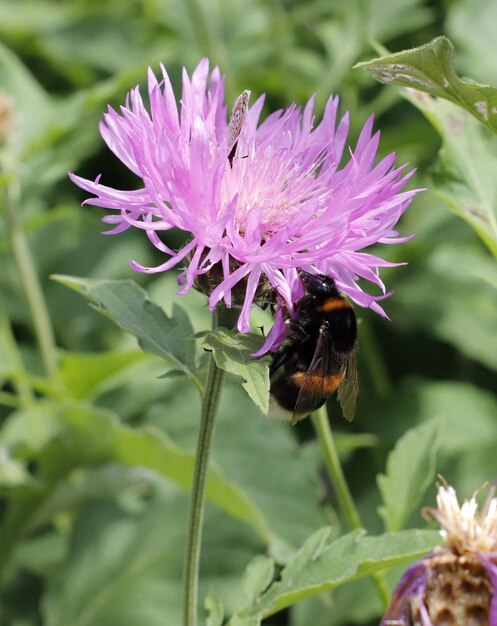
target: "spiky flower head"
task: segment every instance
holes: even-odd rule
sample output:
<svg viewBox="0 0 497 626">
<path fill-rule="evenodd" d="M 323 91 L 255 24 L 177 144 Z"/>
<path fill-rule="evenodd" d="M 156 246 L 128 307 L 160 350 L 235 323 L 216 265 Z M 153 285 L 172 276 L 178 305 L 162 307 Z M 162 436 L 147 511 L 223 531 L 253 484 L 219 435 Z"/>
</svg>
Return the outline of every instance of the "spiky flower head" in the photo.
<svg viewBox="0 0 497 626">
<path fill-rule="evenodd" d="M 119 112 L 109 107 L 99 128 L 110 150 L 144 182 L 141 188 L 131 191 L 118 190 L 101 184 L 99 175 L 94 182 L 71 174 L 72 181 L 93 195 L 86 203 L 110 209 L 112 213 L 102 219 L 114 227 L 107 233 L 118 233 L 132 226 L 144 230 L 152 244 L 168 258 L 157 267 L 145 267 L 134 260 L 130 263 L 135 270 L 148 273 L 163 272 L 179 264 L 186 264 L 178 279 L 183 294 L 198 282 L 199 277 L 214 272 L 215 280 L 210 280 L 209 305 L 213 310 L 219 302 L 242 306 L 237 328 L 242 332 L 250 330 L 250 307 L 265 284 L 276 291 L 290 309 L 301 287 L 296 269 L 332 275 L 340 289 L 356 303 L 386 315 L 377 302 L 388 295 L 379 275 L 379 268 L 393 264 L 362 250 L 375 243 L 397 243 L 403 240 L 394 227 L 418 190 L 401 191 L 412 174 L 404 172 L 405 166 L 395 168 L 395 154 L 390 154 L 375 164 L 380 132 L 372 134 L 373 118 L 368 119 L 354 148 L 345 150 L 349 124 L 348 114 L 337 120 L 338 98 L 329 97 L 321 122 L 315 125 L 312 97 L 302 110 L 295 105 L 273 113 L 259 124 L 264 95 L 248 106 L 249 92 L 244 92 L 237 102 L 229 123 L 224 98 L 224 80 L 216 66 L 210 75 L 208 59 L 202 59 L 190 78 L 184 69 L 181 103 L 179 111 L 170 80 L 164 67 L 160 83 L 150 69 L 148 76 L 149 113 L 136 86 Z M 158 234 L 176 227 L 189 234 L 190 240 L 179 250 L 170 249 Z M 281 318 L 277 318 L 275 329 L 268 337 L 264 350 L 273 349 L 281 339 Z M 360 277 L 379 286 L 380 296 L 369 295 L 357 284 Z M 344 150 L 349 158 L 342 164 Z"/>
<path fill-rule="evenodd" d="M 441 534 L 445 545 L 414 564 L 404 575 L 393 594 L 390 606 L 382 621 L 380 626 L 497 626 L 497 596 L 495 592 L 497 581 L 497 501 L 492 487 L 483 507 L 479 509 L 475 494 L 460 506 L 454 488 L 444 484 L 438 486 L 437 509 L 427 509 L 428 514 L 441 524 Z"/>
</svg>

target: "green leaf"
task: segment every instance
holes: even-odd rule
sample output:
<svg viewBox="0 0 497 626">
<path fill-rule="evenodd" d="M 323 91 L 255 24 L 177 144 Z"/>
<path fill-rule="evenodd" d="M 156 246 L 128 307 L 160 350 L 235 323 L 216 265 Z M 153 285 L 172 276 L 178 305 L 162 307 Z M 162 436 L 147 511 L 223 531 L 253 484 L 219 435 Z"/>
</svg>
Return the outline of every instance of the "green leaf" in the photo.
<svg viewBox="0 0 497 626">
<path fill-rule="evenodd" d="M 35 458 L 39 470 L 37 483 L 28 487 L 20 487 L 11 493 L 11 504 L 6 515 L 2 536 L 2 548 L 6 554 L 18 539 L 31 530 L 51 520 L 53 516 L 61 510 L 61 502 L 65 503 L 63 482 L 75 468 L 115 461 L 130 467 L 146 468 L 172 480 L 184 490 L 190 491 L 195 461 L 195 454 L 177 446 L 164 434 L 156 429 L 136 430 L 121 424 L 111 413 L 83 406 L 71 406 L 59 411 L 60 433 L 48 441 Z M 206 490 L 206 498 L 230 515 L 247 523 L 268 543 L 272 541 L 266 520 L 260 510 L 241 489 L 211 465 L 208 474 Z M 62 494 L 54 491 L 61 485 Z"/>
<path fill-rule="evenodd" d="M 495 58 L 497 51 L 497 43 L 495 37 L 495 25 L 497 21 L 497 3 L 486 0 L 460 0 L 450 6 L 445 18 L 444 29 L 455 43 L 458 50 L 457 65 L 463 74 L 470 75 L 476 79 L 493 84 L 497 84 L 497 68 L 495 62 Z"/>
<path fill-rule="evenodd" d="M 188 509 L 188 499 L 165 485 L 162 493 L 153 495 L 142 511 L 129 513 L 112 503 L 104 501 L 87 505 L 77 517 L 70 541 L 68 553 L 56 576 L 52 576 L 43 606 L 45 626 L 151 626 L 176 625 L 181 623 L 183 553 Z M 240 607 L 241 594 L 237 594 L 236 583 L 254 552 L 262 546 L 249 531 L 215 509 L 207 508 L 204 529 L 202 578 L 199 593 L 201 598 L 214 583 L 220 597 L 230 611 Z M 224 544 L 228 535 L 233 543 L 229 548 Z"/>
<path fill-rule="evenodd" d="M 250 562 L 245 572 L 242 583 L 242 587 L 245 594 L 252 603 L 256 601 L 261 594 L 269 585 L 273 579 L 275 568 L 275 563 L 272 558 L 262 555 L 258 555 Z"/>
<path fill-rule="evenodd" d="M 16 551 L 14 561 L 16 566 L 36 574 L 37 576 L 44 577 L 50 576 L 64 558 L 66 553 L 68 540 L 67 535 L 60 534 L 55 531 L 48 531 L 21 543 Z"/>
<path fill-rule="evenodd" d="M 212 587 L 207 594 L 204 601 L 204 605 L 208 613 L 206 626 L 222 626 L 224 618 L 224 609 L 223 605 L 221 601 Z"/>
<path fill-rule="evenodd" d="M 8 145 L 8 150 L 17 155 L 24 150 L 43 132 L 49 119 L 53 112 L 53 104 L 49 95 L 36 80 L 16 55 L 0 42 L 0 90 L 13 98 L 13 109 L 15 117 L 15 131 L 11 141 Z"/>
<path fill-rule="evenodd" d="M 59 360 L 58 378 L 75 399 L 90 398 L 99 393 L 105 386 L 109 384 L 109 380 L 131 365 L 147 357 L 142 352 L 136 351 L 122 352 L 109 351 L 98 353 L 85 353 L 65 352 L 60 355 Z"/>
<path fill-rule="evenodd" d="M 7 487 L 11 487 L 24 484 L 31 482 L 32 477 L 24 463 L 16 459 L 10 458 L 8 449 L 3 451 L 0 457 L 0 489 Z"/>
<path fill-rule="evenodd" d="M 204 345 L 212 349 L 217 366 L 226 371 L 242 377 L 244 381 L 243 386 L 251 399 L 266 416 L 269 408 L 269 389 L 270 385 L 269 378 L 269 357 L 256 358 L 251 355 L 261 346 L 261 336 L 254 334 L 242 334 L 221 328 L 214 331 L 208 331 L 199 335 L 203 338 Z"/>
<path fill-rule="evenodd" d="M 291 608 L 292 626 L 349 626 L 353 624 L 378 624 L 385 609 L 384 605 L 379 596 L 375 583 L 371 577 L 366 577 L 352 582 L 294 604 Z M 405 570 L 405 565 L 400 567 Z"/>
<path fill-rule="evenodd" d="M 84 471 L 75 473 L 66 481 L 53 483 L 53 488 L 40 504 L 33 519 L 33 526 L 39 526 L 50 523 L 58 514 L 70 512 L 89 501 L 106 498 L 111 499 L 116 496 L 125 494 L 133 490 L 138 492 L 157 482 L 157 474 L 149 469 L 142 467 L 129 467 L 113 462 L 109 462 L 95 468 L 91 466 Z"/>
<path fill-rule="evenodd" d="M 365 532 L 360 530 L 349 533 L 330 543 L 330 528 L 323 528 L 308 539 L 281 574 L 281 580 L 275 583 L 251 606 L 241 612 L 240 617 L 267 617 L 301 600 L 335 587 L 371 574 L 376 571 L 406 562 L 423 556 L 441 542 L 438 532 L 413 530 L 386 534 L 375 537 L 365 536 Z M 230 626 L 234 624 L 232 619 Z"/>
<path fill-rule="evenodd" d="M 165 359 L 181 370 L 201 389 L 202 384 L 195 370 L 194 359 L 194 343 L 187 340 L 194 334 L 187 313 L 175 303 L 172 316 L 168 317 L 160 307 L 149 300 L 146 292 L 131 280 L 98 280 L 59 275 L 54 275 L 53 279 L 87 297 L 95 306 L 96 310 L 113 320 L 124 330 L 135 336 L 142 349 Z"/>
<path fill-rule="evenodd" d="M 370 412 L 371 423 L 374 423 L 377 434 L 387 444 L 393 444 L 411 425 L 434 420 L 440 425 L 440 430 L 443 434 L 440 444 L 440 454 L 454 459 L 481 449 L 488 445 L 497 445 L 497 423 L 495 419 L 497 412 L 497 400 L 494 394 L 470 384 L 457 381 L 439 382 L 412 378 L 403 382 L 398 386 L 394 395 L 390 399 L 382 401 L 381 405 L 372 406 Z"/>
<path fill-rule="evenodd" d="M 497 258 L 497 185 L 494 173 L 493 164 L 497 158 L 497 139 L 486 131 L 465 111 L 449 102 L 411 90 L 404 90 L 404 96 L 424 114 L 440 135 L 442 139 L 442 146 L 439 152 L 439 157 L 432 171 L 432 190 L 444 200 L 454 212 L 470 224 Z"/>
<path fill-rule="evenodd" d="M 235 614 L 231 620 L 230 619 L 229 626 L 260 626 L 261 622 L 260 618 L 255 617 L 251 617 L 236 615 Z"/>
<path fill-rule="evenodd" d="M 408 269 L 398 284 L 397 297 L 392 301 L 390 312 L 405 332 L 420 330 L 454 346 L 460 354 L 488 368 L 497 371 L 497 335 L 495 329 L 497 302 L 497 293 L 494 286 L 481 279 L 482 276 L 492 277 L 497 271 L 495 260 L 477 240 L 468 244 L 457 241 L 439 241 L 436 247 L 426 246 L 414 272 Z M 468 315 L 468 300 L 465 294 L 470 295 L 471 307 Z"/>
<path fill-rule="evenodd" d="M 465 112 L 447 102 L 439 101 L 426 102 L 425 107 L 429 108 L 431 116 L 436 116 L 442 136 L 442 144 L 438 161 L 432 174 L 435 192 L 446 202 L 453 211 L 472 226 L 497 259 L 497 181 L 495 175 L 495 164 L 497 160 L 497 138 L 489 134 Z"/>
<path fill-rule="evenodd" d="M 437 97 L 446 99 L 465 109 L 487 128 L 497 134 L 497 89 L 486 85 L 482 85 L 459 78 L 453 70 L 454 54 L 454 47 L 448 38 L 443 36 L 435 39 L 429 43 L 413 49 L 391 54 L 368 61 L 357 64 L 353 67 L 366 69 L 381 83 L 416 89 Z"/>
<path fill-rule="evenodd" d="M 408 431 L 397 443 L 395 447 L 388 456 L 386 474 L 378 476 L 377 480 L 384 502 L 379 511 L 385 522 L 386 530 L 392 532 L 402 529 L 407 521 L 410 514 L 416 509 L 426 490 L 433 480 L 436 468 L 436 457 L 438 449 L 440 436 L 440 429 L 437 423 L 429 422 Z"/>
<path fill-rule="evenodd" d="M 434 18 L 434 9 L 428 6 L 420 0 L 397 0 L 395 3 L 388 0 L 372 0 L 368 6 L 369 10 L 370 32 L 378 41 L 388 41 L 393 38 L 397 38 L 402 34 L 414 31 L 426 27 Z"/>
<path fill-rule="evenodd" d="M 270 554 L 279 562 L 286 562 L 309 535 L 321 527 L 336 520 L 329 506 L 323 506 L 324 485 L 319 479 L 318 469 L 320 461 L 317 454 L 311 458 L 306 449 L 298 443 L 296 429 L 291 429 L 287 423 L 265 419 L 235 379 L 228 377 L 222 390 L 214 440 L 211 455 L 212 462 L 224 472 L 262 512 L 271 532 Z M 162 403 L 149 411 L 149 422 L 167 431 L 173 440 L 183 447 L 193 449 L 198 435 L 198 420 L 185 395 L 185 383 L 168 402 L 169 411 L 165 412 Z"/>
</svg>

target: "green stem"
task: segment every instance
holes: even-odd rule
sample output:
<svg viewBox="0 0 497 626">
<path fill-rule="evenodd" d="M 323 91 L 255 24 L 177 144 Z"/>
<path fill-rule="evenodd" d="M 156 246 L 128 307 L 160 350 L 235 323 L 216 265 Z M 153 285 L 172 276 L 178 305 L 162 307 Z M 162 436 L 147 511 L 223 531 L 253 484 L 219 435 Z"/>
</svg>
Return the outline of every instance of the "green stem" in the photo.
<svg viewBox="0 0 497 626">
<path fill-rule="evenodd" d="M 329 477 L 331 482 L 341 511 L 350 530 L 362 528 L 362 523 L 357 509 L 353 500 L 342 469 L 325 406 L 323 406 L 312 415 L 312 421 L 323 450 L 326 465 Z M 384 605 L 388 605 L 390 595 L 387 584 L 381 573 L 374 573 L 372 577 L 381 599 Z"/>
<path fill-rule="evenodd" d="M 19 403 L 24 407 L 30 406 L 34 398 L 33 391 L 23 374 L 25 370 L 21 354 L 11 327 L 10 322 L 5 314 L 0 314 L 0 337 L 2 338 L 6 353 L 7 359 L 13 370 L 12 384 L 17 394 Z M 2 392 L 0 402 L 8 404 L 10 395 Z"/>
<path fill-rule="evenodd" d="M 325 406 L 323 406 L 312 415 L 313 424 L 321 443 L 325 459 L 327 469 L 341 511 L 350 530 L 357 529 L 362 527 L 361 520 L 351 495 L 343 473 L 338 454 L 329 422 Z"/>
<path fill-rule="evenodd" d="M 202 406 L 200 428 L 198 438 L 190 505 L 190 509 L 186 544 L 186 549 L 184 573 L 184 613 L 183 622 L 184 626 L 196 626 L 198 611 L 198 592 L 199 570 L 206 482 L 210 452 L 220 394 L 224 375 L 224 371 L 217 367 L 213 356 L 211 353 L 209 369 Z M 231 327 L 233 319 L 234 311 L 218 307 L 213 314 L 212 326 L 213 330 L 220 326 Z"/>
<path fill-rule="evenodd" d="M 57 366 L 57 353 L 54 335 L 46 303 L 35 267 L 32 255 L 26 240 L 18 214 L 19 208 L 19 183 L 15 179 L 7 185 L 6 202 L 6 213 L 9 229 L 10 238 L 13 254 L 27 301 L 35 331 L 46 376 L 51 378 L 55 375 Z"/>
</svg>

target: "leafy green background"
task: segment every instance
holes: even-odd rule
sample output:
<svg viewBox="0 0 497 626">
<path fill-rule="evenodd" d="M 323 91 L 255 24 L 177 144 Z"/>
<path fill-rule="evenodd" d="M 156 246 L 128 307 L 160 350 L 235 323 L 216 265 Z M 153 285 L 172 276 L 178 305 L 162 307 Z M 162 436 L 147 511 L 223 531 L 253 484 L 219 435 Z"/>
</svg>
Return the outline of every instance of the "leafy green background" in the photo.
<svg viewBox="0 0 497 626">
<path fill-rule="evenodd" d="M 0 100 L 7 93 L 16 119 L 11 142 L 0 151 L 0 626 L 151 626 L 179 624 L 184 533 L 206 359 L 205 347 L 227 371 L 209 475 L 200 595 L 209 611 L 200 620 L 210 626 L 320 626 L 377 625 L 382 608 L 369 574 L 382 569 L 391 588 L 409 562 L 434 546 L 439 538 L 420 517 L 421 506 L 434 504 L 436 473 L 441 473 L 465 496 L 497 474 L 497 210 L 496 63 L 497 0 L 387 0 L 141 0 L 97 2 L 93 0 L 0 0 Z M 85 195 L 67 180 L 68 170 L 90 178 L 103 171 L 106 184 L 133 189 L 139 183 L 106 149 L 96 127 L 108 102 L 118 107 L 129 88 L 144 81 L 147 68 L 165 64 L 178 91 L 182 65 L 191 70 L 205 54 L 226 73 L 229 103 L 244 89 L 268 96 L 265 112 L 317 95 L 318 114 L 332 91 L 341 95 L 341 109 L 351 111 L 351 146 L 371 111 L 381 132 L 381 155 L 394 151 L 418 170 L 412 184 L 429 190 L 418 195 L 399 226 L 402 234 L 417 233 L 409 243 L 377 251 L 392 261 L 408 261 L 408 266 L 385 270 L 383 276 L 396 293 L 385 303 L 391 322 L 360 310 L 360 403 L 356 421 L 346 424 L 333 398 L 328 406 L 344 468 L 367 533 L 348 533 L 323 468 L 323 460 L 309 419 L 294 427 L 265 419 L 268 380 L 266 363 L 248 357 L 260 340 L 257 327 L 270 324 L 267 312 L 253 311 L 253 334 L 242 340 L 227 332 L 212 333 L 203 295 L 176 296 L 175 271 L 152 279 L 129 270 L 129 258 L 152 265 L 161 259 L 140 232 L 129 231 L 112 238 L 101 237 L 100 209 L 79 206 Z M 47 374 L 13 249 L 13 228 L 23 230 L 40 280 L 58 350 L 56 369 Z M 184 234 L 168 233 L 168 245 L 181 245 Z M 15 226 L 6 204 L 14 202 Z"/>
</svg>

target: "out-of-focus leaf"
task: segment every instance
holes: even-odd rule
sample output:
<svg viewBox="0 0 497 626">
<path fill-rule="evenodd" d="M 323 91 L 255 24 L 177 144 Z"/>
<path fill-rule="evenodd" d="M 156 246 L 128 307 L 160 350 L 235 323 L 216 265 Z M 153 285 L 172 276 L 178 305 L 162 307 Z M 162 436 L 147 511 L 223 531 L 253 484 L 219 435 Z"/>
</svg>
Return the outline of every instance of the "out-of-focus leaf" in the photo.
<svg viewBox="0 0 497 626">
<path fill-rule="evenodd" d="M 440 241 L 435 248 L 425 251 L 425 257 L 418 260 L 418 270 L 413 272 L 409 270 L 401 277 L 396 298 L 391 300 L 391 316 L 406 330 L 422 329 L 427 333 L 453 345 L 461 353 L 467 357 L 492 369 L 497 371 L 497 336 L 495 330 L 497 303 L 497 293 L 494 287 L 480 278 L 481 274 L 490 276 L 495 273 L 495 261 L 481 245 Z"/>
<path fill-rule="evenodd" d="M 28 408 L 19 410 L 11 413 L 4 422 L 0 434 L 0 446 L 10 450 L 15 449 L 18 456 L 19 448 L 23 448 L 29 453 L 36 452 L 42 449 L 60 430 L 60 423 L 55 414 L 54 407 L 50 403 L 41 401 Z"/>
<path fill-rule="evenodd" d="M 235 615 L 229 622 L 229 626 L 260 626 L 261 622 L 261 619 L 257 617 L 251 617 L 239 615 Z"/>
<path fill-rule="evenodd" d="M 456 46 L 458 51 L 458 66 L 464 74 L 473 77 L 477 80 L 497 84 L 497 69 L 495 61 L 497 50 L 495 35 L 495 25 L 497 21 L 497 3 L 485 0 L 459 0 L 452 4 L 447 12 L 445 24 L 445 30 L 449 35 Z"/>
<path fill-rule="evenodd" d="M 348 626 L 352 624 L 378 624 L 385 608 L 379 596 L 377 589 L 372 578 L 362 578 L 297 603 L 290 608 L 291 614 L 290 626 Z M 356 601 L 360 597 L 360 602 Z"/>
<path fill-rule="evenodd" d="M 439 425 L 443 436 L 440 441 L 440 456 L 455 458 L 488 445 L 497 445 L 497 422 L 495 418 L 497 411 L 497 401 L 494 395 L 471 384 L 453 381 L 437 382 L 420 379 L 409 379 L 397 386 L 394 394 L 390 400 L 382 400 L 381 406 L 371 406 L 369 415 L 371 424 L 379 436 L 386 445 L 395 443 L 409 427 L 423 422 L 436 421 Z"/>
<path fill-rule="evenodd" d="M 224 618 L 224 608 L 219 598 L 215 592 L 213 588 L 211 588 L 205 598 L 204 605 L 208 613 L 206 626 L 222 626 Z"/>
<path fill-rule="evenodd" d="M 14 560 L 16 566 L 23 568 L 42 577 L 46 577 L 52 574 L 54 570 L 64 558 L 66 552 L 68 539 L 67 535 L 62 534 L 55 531 L 52 531 L 26 540 L 20 545 L 16 551 Z"/>
<path fill-rule="evenodd" d="M 434 191 L 441 196 L 456 213 L 470 224 L 497 258 L 497 184 L 494 167 L 497 160 L 497 138 L 489 134 L 465 112 L 448 103 L 440 101 L 436 103 L 435 112 L 442 129 L 442 147 L 439 154 L 439 160 L 433 173 Z"/>
<path fill-rule="evenodd" d="M 403 528 L 409 516 L 417 507 L 427 488 L 431 483 L 435 474 L 436 466 L 436 456 L 439 444 L 439 425 L 435 422 L 428 422 L 408 431 L 397 443 L 387 460 L 386 474 L 379 475 L 377 479 L 384 503 L 378 510 L 385 522 L 386 530 L 390 532 L 398 531 Z"/>
<path fill-rule="evenodd" d="M 17 155 L 27 148 L 43 131 L 53 111 L 53 104 L 50 97 L 13 52 L 0 43 L 0 91 L 13 99 L 14 131 L 12 139 L 8 145 L 8 151 Z"/>
<path fill-rule="evenodd" d="M 482 85 L 459 78 L 453 70 L 454 48 L 450 40 L 442 36 L 423 46 L 377 58 L 369 61 L 359 63 L 354 67 L 366 69 L 380 82 L 387 84 L 393 84 L 403 87 L 409 87 L 450 101 L 465 109 L 487 128 L 497 134 L 497 89 L 486 85 Z"/>
<path fill-rule="evenodd" d="M 6 447 L 2 447 L 0 450 L 0 492 L 3 487 L 12 487 L 31 482 L 32 478 L 25 465 L 19 459 L 13 459 L 10 455 L 10 450 Z"/>
<path fill-rule="evenodd" d="M 178 304 L 173 307 L 172 317 L 168 317 L 160 307 L 149 300 L 146 292 L 130 279 L 121 281 L 89 279 L 57 275 L 54 279 L 87 297 L 95 306 L 96 310 L 113 320 L 124 330 L 135 336 L 142 349 L 165 359 L 181 370 L 201 389 L 202 384 L 195 370 L 195 345 L 190 339 L 194 332 L 187 314 Z"/>
<path fill-rule="evenodd" d="M 110 499 L 133 490 L 143 489 L 157 482 L 157 474 L 151 469 L 140 467 L 129 467 L 115 463 L 108 463 L 96 468 L 90 467 L 83 472 L 77 472 L 75 476 L 71 476 L 70 480 L 61 482 L 56 485 L 40 505 L 36 513 L 36 520 L 32 523 L 38 526 L 51 521 L 57 514 L 69 512 L 90 501 L 106 498 Z"/>
<path fill-rule="evenodd" d="M 329 506 L 322 504 L 324 486 L 318 478 L 319 461 L 318 456 L 310 457 L 296 439 L 296 429 L 290 429 L 287 423 L 267 419 L 263 417 L 236 380 L 228 377 L 222 390 L 215 435 L 211 455 L 216 467 L 220 467 L 225 475 L 230 477 L 262 512 L 272 533 L 270 553 L 278 562 L 287 562 L 294 552 L 311 533 L 335 520 Z M 193 449 L 198 435 L 198 420 L 187 404 L 184 387 L 170 401 L 168 415 L 159 404 L 148 418 L 150 422 L 166 430 L 174 441 L 183 447 Z M 338 523 L 332 530 L 337 533 Z"/>
<path fill-rule="evenodd" d="M 370 22 L 369 29 L 371 33 L 378 41 L 385 42 L 392 38 L 427 26 L 434 18 L 433 10 L 427 6 L 422 0 L 401 0 L 394 2 L 387 0 L 373 0 L 368 4 Z"/>
<path fill-rule="evenodd" d="M 472 226 L 497 258 L 497 186 L 492 165 L 497 158 L 497 139 L 488 133 L 464 110 L 448 102 L 408 89 L 403 93 L 415 106 L 420 109 L 441 135 L 442 145 L 436 165 L 432 173 L 433 189 L 455 212 Z"/>
<path fill-rule="evenodd" d="M 250 617 L 267 617 L 301 600 L 388 567 L 422 556 L 439 544 L 440 538 L 437 532 L 416 530 L 385 534 L 377 537 L 367 537 L 363 531 L 355 531 L 329 543 L 329 529 L 324 528 L 310 537 L 282 572 L 280 581 L 275 582 L 253 605 L 245 609 L 240 615 Z"/>
<path fill-rule="evenodd" d="M 101 353 L 84 353 L 64 352 L 59 358 L 59 365 L 58 376 L 65 388 L 69 390 L 72 396 L 77 399 L 89 398 L 98 393 L 108 383 L 111 378 L 131 365 L 147 357 L 140 351 L 122 352 L 109 351 Z M 183 370 L 180 375 L 184 375 Z"/>
<path fill-rule="evenodd" d="M 61 426 L 59 434 L 48 441 L 36 458 L 39 470 L 37 483 L 29 486 L 23 486 L 11 491 L 11 502 L 3 525 L 2 542 L 4 553 L 8 553 L 16 541 L 27 532 L 50 519 L 52 515 L 60 511 L 60 502 L 56 497 L 52 498 L 55 488 L 65 480 L 75 468 L 112 461 L 119 462 L 129 467 L 140 467 L 151 470 L 172 480 L 183 489 L 190 490 L 195 460 L 195 455 L 176 446 L 161 432 L 153 429 L 135 430 L 121 424 L 109 413 L 86 407 L 74 406 L 63 409 L 60 413 Z M 243 490 L 228 479 L 212 465 L 207 478 L 206 497 L 229 514 L 248 523 L 270 544 L 272 539 L 265 519 L 258 507 L 247 497 Z"/>
<path fill-rule="evenodd" d="M 98 127 L 98 121 L 107 104 L 119 95 L 124 94 L 129 87 L 143 77 L 143 64 L 139 67 L 120 73 L 85 90 L 76 92 L 65 99 L 58 101 L 48 122 L 37 140 L 30 145 L 24 157 L 29 160 L 30 176 L 26 181 L 26 185 L 36 179 L 36 191 L 39 192 L 40 185 L 48 186 L 67 176 L 67 172 L 75 169 L 80 162 L 102 145 Z"/>
<path fill-rule="evenodd" d="M 212 349 L 217 366 L 222 369 L 242 377 L 244 381 L 243 386 L 252 400 L 263 413 L 267 415 L 269 402 L 269 357 L 262 358 L 255 358 L 251 356 L 261 345 L 261 337 L 254 334 L 242 334 L 221 328 L 214 331 L 210 331 L 201 334 L 205 345 Z"/>
<path fill-rule="evenodd" d="M 156 499 L 140 513 L 129 515 L 108 501 L 87 506 L 78 517 L 65 561 L 52 581 L 44 605 L 44 614 L 46 626 L 109 626 L 116 623 L 122 626 L 161 626 L 165 624 L 175 625 L 181 623 L 183 553 L 188 505 L 187 499 L 171 493 Z M 251 534 L 244 533 L 244 528 L 215 510 L 207 509 L 204 531 L 202 578 L 199 596 L 203 596 L 209 586 L 214 586 L 230 611 L 240 606 L 241 593 L 236 590 L 236 582 L 253 553 L 260 545 Z M 230 537 L 230 550 L 226 547 L 224 539 Z"/>
<path fill-rule="evenodd" d="M 248 565 L 242 581 L 242 587 L 245 594 L 251 603 L 255 602 L 262 593 L 269 585 L 273 579 L 275 568 L 275 563 L 273 559 L 262 555 L 257 555 Z"/>
</svg>

